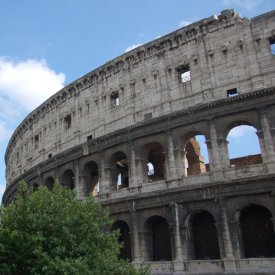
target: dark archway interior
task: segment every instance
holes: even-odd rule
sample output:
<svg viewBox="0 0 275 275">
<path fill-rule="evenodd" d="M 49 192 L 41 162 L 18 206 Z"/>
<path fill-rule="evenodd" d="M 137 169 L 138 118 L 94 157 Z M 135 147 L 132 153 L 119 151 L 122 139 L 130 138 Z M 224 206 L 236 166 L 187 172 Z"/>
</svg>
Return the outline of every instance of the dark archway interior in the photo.
<svg viewBox="0 0 275 275">
<path fill-rule="evenodd" d="M 123 244 L 123 246 L 120 250 L 120 253 L 119 258 L 127 260 L 132 261 L 131 250 L 131 246 L 130 231 L 129 227 L 127 223 L 123 221 L 118 221 L 113 224 L 112 229 L 113 230 L 119 229 L 120 233 L 119 237 L 118 239 L 119 243 Z"/>
<path fill-rule="evenodd" d="M 96 162 L 92 161 L 91 161 L 84 166 L 83 172 L 83 176 L 85 184 L 85 192 L 86 196 L 87 196 L 91 194 L 95 197 L 98 193 L 99 172 L 98 166 Z"/>
<path fill-rule="evenodd" d="M 241 224 L 243 240 L 244 248 L 244 254 L 246 258 L 259 257 L 275 257 L 275 235 L 272 221 L 271 220 L 272 217 L 269 211 L 265 208 L 261 206 L 254 205 L 246 208 L 242 211 L 240 220 Z"/>
<path fill-rule="evenodd" d="M 199 213 L 193 218 L 192 225 L 193 241 L 195 253 L 194 252 L 195 259 L 201 260 L 208 259 L 220 259 L 220 253 L 219 248 L 217 231 L 215 225 L 215 221 L 213 217 L 210 213 L 204 211 Z"/>
<path fill-rule="evenodd" d="M 164 147 L 157 143 L 151 143 L 147 145 L 148 154 L 147 157 L 147 166 L 150 162 L 151 169 L 149 168 L 147 172 L 147 173 L 149 180 L 154 181 L 161 180 L 165 178 L 165 160 Z"/>
<path fill-rule="evenodd" d="M 48 177 L 47 179 L 46 177 L 45 183 L 45 187 L 46 185 L 48 189 L 51 190 L 53 189 L 54 183 L 54 179 L 52 177 Z"/>
<path fill-rule="evenodd" d="M 33 191 L 37 191 L 39 187 L 40 186 L 36 183 L 34 183 L 32 187 L 33 189 Z"/>
<path fill-rule="evenodd" d="M 158 216 L 155 216 L 151 218 L 146 222 L 145 228 L 147 232 L 146 240 L 147 244 L 147 251 L 149 260 L 158 261 L 172 261 L 171 239 L 170 235 L 169 226 L 166 220 L 162 217 Z"/>
<path fill-rule="evenodd" d="M 72 170 L 69 169 L 67 170 L 62 174 L 61 181 L 61 185 L 72 190 L 74 189 L 74 174 Z"/>
</svg>

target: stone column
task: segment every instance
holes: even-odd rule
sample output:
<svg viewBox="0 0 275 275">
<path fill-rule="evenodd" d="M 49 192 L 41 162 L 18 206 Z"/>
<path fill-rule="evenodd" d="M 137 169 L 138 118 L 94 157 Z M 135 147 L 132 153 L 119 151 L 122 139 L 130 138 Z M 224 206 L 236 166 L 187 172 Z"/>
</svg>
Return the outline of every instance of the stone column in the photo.
<svg viewBox="0 0 275 275">
<path fill-rule="evenodd" d="M 181 244 L 180 227 L 179 220 L 178 205 L 175 203 L 173 203 L 169 206 L 171 206 L 171 213 L 173 217 L 174 229 L 174 233 L 175 245 L 174 243 L 175 251 L 175 260 L 178 261 L 182 261 L 182 249 Z"/>
<path fill-rule="evenodd" d="M 171 131 L 167 131 L 166 133 L 167 139 L 167 153 L 166 155 L 168 160 L 169 166 L 169 178 L 167 176 L 167 179 L 172 179 L 170 180 L 178 178 L 177 174 L 177 170 L 175 158 L 174 151 L 173 139 L 171 133 Z"/>
<path fill-rule="evenodd" d="M 172 232 L 174 236 L 174 258 L 173 262 L 174 266 L 174 271 L 178 272 L 183 271 L 184 271 L 183 258 L 182 248 L 181 241 L 180 229 L 179 218 L 179 213 L 178 205 L 175 203 L 173 203 L 169 206 L 171 206 L 171 213 L 173 217 L 174 228 L 173 228 Z"/>
<path fill-rule="evenodd" d="M 228 141 L 226 139 L 221 138 L 217 140 L 219 141 L 218 142 L 220 157 L 221 167 L 224 168 L 228 168 L 230 165 L 229 157 L 228 152 Z"/>
<path fill-rule="evenodd" d="M 133 202 L 132 205 L 132 214 L 131 212 L 132 218 L 132 224 L 133 248 L 133 261 L 134 263 L 138 263 L 142 262 L 139 239 L 138 226 L 138 220 L 136 211 L 135 206 L 135 202 Z"/>
<path fill-rule="evenodd" d="M 236 258 L 240 259 L 244 257 L 244 250 L 242 233 L 241 226 L 240 222 L 233 220 L 228 223 L 232 233 L 232 240 L 234 240 L 234 249 L 236 257 Z"/>
<path fill-rule="evenodd" d="M 175 148 L 174 151 L 175 160 L 176 164 L 177 174 L 179 178 L 183 178 L 183 177 L 187 176 L 187 169 L 185 159 L 186 161 L 186 152 L 185 150 L 181 150 L 181 148 L 177 147 L 179 148 Z"/>
<path fill-rule="evenodd" d="M 257 134 L 258 135 L 261 149 L 263 161 L 264 162 L 268 165 L 269 170 L 274 171 L 274 165 L 270 165 L 270 163 L 274 163 L 275 161 L 275 157 L 274 146 L 272 137 L 270 129 L 269 121 L 267 115 L 266 110 L 260 110 L 260 119 L 261 121 L 262 131 L 258 131 Z"/>
<path fill-rule="evenodd" d="M 182 243 L 182 253 L 183 261 L 187 261 L 193 259 L 194 254 L 192 241 L 191 230 L 192 232 L 192 227 L 190 224 L 187 226 L 181 226 L 180 228 L 180 232 Z"/>
<path fill-rule="evenodd" d="M 210 140 L 207 140 L 206 143 L 209 154 L 209 159 L 210 169 L 212 170 L 221 169 L 221 165 L 219 148 L 217 134 L 215 124 L 213 120 L 210 120 L 209 123 L 209 130 Z"/>
<path fill-rule="evenodd" d="M 81 200 L 85 198 L 85 181 L 82 175 L 81 168 L 78 161 L 75 161 L 75 173 L 74 178 L 75 190 L 77 194 L 77 199 L 79 199 Z"/>
<path fill-rule="evenodd" d="M 133 142 L 131 142 L 130 146 L 130 150 L 129 173 L 129 187 L 132 188 L 138 187 L 138 175 L 137 170 L 136 159 L 135 148 Z"/>
<path fill-rule="evenodd" d="M 219 200 L 221 223 L 220 221 L 219 228 L 223 241 L 223 258 L 225 269 L 228 272 L 236 272 L 236 266 L 234 253 L 233 248 L 231 235 L 230 233 L 228 219 L 226 210 L 225 201 L 222 199 Z"/>
<path fill-rule="evenodd" d="M 100 174 L 100 181 L 99 192 L 100 196 L 107 196 L 110 191 L 110 167 L 107 166 L 105 162 L 104 156 L 102 153 L 101 157 Z"/>
<path fill-rule="evenodd" d="M 142 159 L 140 156 L 136 156 L 136 161 L 135 159 L 136 167 L 137 183 L 137 184 L 139 187 L 142 186 L 144 181 L 145 181 L 144 174 L 143 160 Z M 146 182 L 148 182 L 148 179 L 146 179 Z"/>
</svg>

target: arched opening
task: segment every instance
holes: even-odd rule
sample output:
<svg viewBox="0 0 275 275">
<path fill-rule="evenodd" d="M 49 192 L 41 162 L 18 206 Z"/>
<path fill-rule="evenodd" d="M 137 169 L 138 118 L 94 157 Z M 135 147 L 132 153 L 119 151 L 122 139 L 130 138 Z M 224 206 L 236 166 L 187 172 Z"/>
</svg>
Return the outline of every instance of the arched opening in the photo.
<svg viewBox="0 0 275 275">
<path fill-rule="evenodd" d="M 74 189 L 74 174 L 72 170 L 68 169 L 62 174 L 61 181 L 61 185 L 72 190 Z"/>
<path fill-rule="evenodd" d="M 147 255 L 148 259 L 152 261 L 172 261 L 171 240 L 169 226 L 165 218 L 158 216 L 154 216 L 149 218 L 145 224 L 145 234 L 144 239 L 145 237 Z"/>
<path fill-rule="evenodd" d="M 208 162 L 208 153 L 204 135 L 199 134 L 197 135 L 193 135 L 189 138 L 185 144 L 184 150 L 185 154 L 185 158 L 184 160 L 186 171 L 185 170 L 185 175 L 189 176 L 196 175 L 202 173 L 208 172 L 210 170 Z"/>
<path fill-rule="evenodd" d="M 271 222 L 272 217 L 269 211 L 265 207 L 254 205 L 246 208 L 242 211 L 240 219 L 243 240 L 244 250 L 244 254 L 246 258 L 259 257 L 275 257 L 275 238 L 274 229 L 272 221 Z"/>
<path fill-rule="evenodd" d="M 52 190 L 54 186 L 54 181 L 53 177 L 49 177 L 47 178 L 46 178 L 45 182 L 45 186 L 50 190 Z"/>
<path fill-rule="evenodd" d="M 215 225 L 215 220 L 211 214 L 206 211 L 198 212 L 194 217 L 193 216 L 191 229 L 192 233 L 194 250 L 194 256 L 196 260 L 213 259 L 220 259 L 220 253 L 219 248 L 217 231 Z"/>
<path fill-rule="evenodd" d="M 112 226 L 112 230 L 116 230 L 119 229 L 120 233 L 120 234 L 118 239 L 119 243 L 123 245 L 120 250 L 120 255 L 118 256 L 122 259 L 132 261 L 131 250 L 131 245 L 130 230 L 128 225 L 126 222 L 119 220 L 121 221 L 116 221 Z"/>
<path fill-rule="evenodd" d="M 147 174 L 149 181 L 156 181 L 160 180 L 165 179 L 165 155 L 163 146 L 158 143 L 153 142 L 151 143 L 150 143 L 145 146 L 146 158 L 146 162 Z"/>
<path fill-rule="evenodd" d="M 262 163 L 262 159 L 260 147 L 258 138 L 256 134 L 256 129 L 252 126 L 244 125 L 240 125 L 235 127 L 231 128 L 227 136 L 228 148 L 228 153 L 230 165 L 232 167 L 240 167 L 245 166 Z"/>
<path fill-rule="evenodd" d="M 121 189 L 130 187 L 129 186 L 129 181 L 128 164 L 128 160 L 126 155 L 122 152 L 117 152 L 112 156 L 110 160 L 111 172 L 111 180 L 114 191 L 115 190 Z"/>
<path fill-rule="evenodd" d="M 88 196 L 91 194 L 93 196 L 97 196 L 99 192 L 99 171 L 97 163 L 93 161 L 86 163 L 84 167 L 82 176 L 84 180 L 85 190 L 85 195 Z"/>
</svg>

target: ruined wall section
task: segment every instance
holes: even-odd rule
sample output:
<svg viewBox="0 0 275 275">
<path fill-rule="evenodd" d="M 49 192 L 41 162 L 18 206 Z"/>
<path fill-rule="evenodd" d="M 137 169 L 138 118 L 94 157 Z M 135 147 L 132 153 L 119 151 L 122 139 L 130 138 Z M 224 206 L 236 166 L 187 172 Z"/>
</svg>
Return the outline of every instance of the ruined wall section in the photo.
<svg viewBox="0 0 275 275">
<path fill-rule="evenodd" d="M 7 166 L 7 182 L 11 183 L 23 173 L 32 167 L 62 152 L 91 140 L 142 121 L 147 120 L 190 107 L 267 87 L 275 86 L 275 59 L 271 52 L 270 42 L 275 36 L 275 11 L 250 20 L 241 17 L 232 10 L 225 10 L 220 15 L 207 18 L 153 41 L 122 55 L 84 76 L 57 93 L 31 113 L 19 126 L 14 133 L 8 146 L 5 157 Z M 182 81 L 181 74 L 186 71 L 190 73 L 190 81 Z"/>
</svg>

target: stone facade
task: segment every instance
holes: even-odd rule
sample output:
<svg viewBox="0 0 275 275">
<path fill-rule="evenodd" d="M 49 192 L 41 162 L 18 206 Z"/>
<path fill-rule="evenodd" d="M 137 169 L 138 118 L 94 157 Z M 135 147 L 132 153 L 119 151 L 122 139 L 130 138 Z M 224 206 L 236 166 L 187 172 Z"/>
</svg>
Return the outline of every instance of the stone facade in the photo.
<svg viewBox="0 0 275 275">
<path fill-rule="evenodd" d="M 218 16 L 211 16 L 130 51 L 94 70 L 61 90 L 28 115 L 15 131 L 10 141 L 5 155 L 7 186 L 3 199 L 3 204 L 8 204 L 12 199 L 19 181 L 24 178 L 33 189 L 44 184 L 51 188 L 56 178 L 65 186 L 76 190 L 79 200 L 91 194 L 104 206 L 108 208 L 114 222 L 112 228 L 121 230 L 121 240 L 125 245 L 120 257 L 129 259 L 136 265 L 150 263 L 153 274 L 252 274 L 256 273 L 275 274 L 275 239 L 274 235 L 275 199 L 275 46 L 275 11 L 250 19 L 242 18 L 232 10 L 225 10 Z M 262 154 L 229 160 L 227 136 L 230 130 L 239 125 L 255 126 Z M 209 163 L 205 164 L 195 135 L 205 136 L 209 159 Z"/>
</svg>

